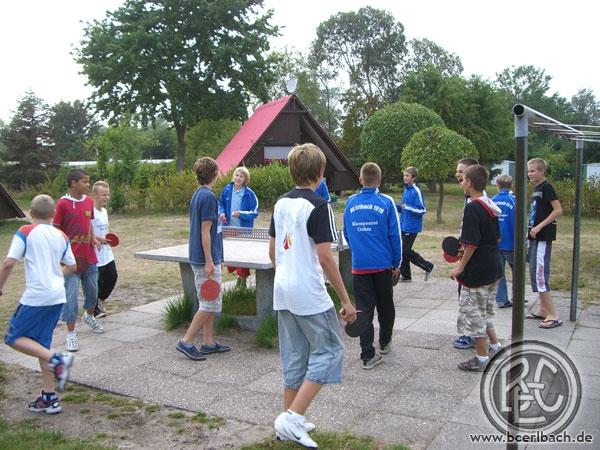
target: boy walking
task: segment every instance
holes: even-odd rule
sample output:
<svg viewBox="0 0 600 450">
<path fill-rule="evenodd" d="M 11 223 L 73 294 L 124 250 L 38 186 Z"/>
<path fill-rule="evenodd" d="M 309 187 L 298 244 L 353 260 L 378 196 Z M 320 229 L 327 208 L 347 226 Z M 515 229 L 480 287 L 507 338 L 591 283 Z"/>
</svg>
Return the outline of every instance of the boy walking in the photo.
<svg viewBox="0 0 600 450">
<path fill-rule="evenodd" d="M 488 197 L 482 196 L 490 174 L 484 166 L 476 165 L 468 167 L 464 172 L 462 184 L 465 195 L 470 196 L 471 201 L 465 206 L 460 241 L 464 248 L 464 253 L 458 264 L 451 272 L 450 277 L 458 281 L 462 287 L 459 302 L 459 313 L 457 321 L 457 329 L 459 334 L 475 338 L 476 354 L 473 358 L 458 364 L 459 369 L 469 371 L 483 371 L 489 361 L 488 338 L 493 352 L 497 352 L 501 346 L 497 338 L 494 325 L 494 310 L 496 283 L 500 276 L 500 258 L 498 250 L 498 241 L 500 237 L 498 222 L 499 209 Z"/>
<path fill-rule="evenodd" d="M 93 314 L 98 298 L 98 278 L 97 259 L 95 250 L 100 244 L 94 235 L 91 222 L 94 218 L 94 205 L 92 199 L 87 195 L 90 183 L 88 174 L 81 169 L 72 169 L 67 177 L 68 193 L 56 202 L 56 212 L 53 219 L 53 225 L 65 233 L 70 240 L 72 249 L 78 263 L 77 272 L 66 275 L 64 281 L 67 301 L 63 308 L 62 317 L 67 324 L 66 350 L 70 352 L 79 351 L 79 346 L 75 329 L 75 325 L 78 315 L 78 297 L 80 282 L 83 288 L 84 300 L 84 313 L 82 319 L 95 333 L 104 333 L 104 328 L 96 319 Z"/>
<path fill-rule="evenodd" d="M 341 317 L 350 322 L 355 320 L 356 312 L 351 302 L 330 249 L 331 243 L 337 239 L 332 210 L 326 201 L 315 193 L 325 169 L 326 159 L 320 149 L 311 143 L 293 147 L 288 156 L 289 169 L 296 188 L 281 197 L 275 204 L 269 230 L 269 256 L 275 268 L 273 308 L 278 312 L 278 326 L 280 353 L 284 385 L 283 400 L 284 411 L 275 419 L 274 426 L 278 439 L 291 440 L 309 448 L 318 448 L 317 443 L 307 434 L 316 427 L 305 421 L 304 414 L 324 384 L 340 383 L 342 379 L 342 363 L 344 348 L 339 323 L 333 303 L 327 292 L 324 281 L 324 274 L 338 294 L 343 308 Z"/>
<path fill-rule="evenodd" d="M 353 284 L 357 309 L 368 315 L 369 325 L 360 337 L 362 369 L 371 369 L 382 361 L 382 355 L 390 352 L 395 314 L 393 298 L 392 271 L 397 272 L 402 256 L 402 244 L 396 207 L 392 198 L 378 191 L 382 178 L 380 166 L 368 161 L 360 169 L 360 182 L 363 187 L 359 192 L 348 199 L 343 218 L 345 237 L 352 251 L 352 262 Z M 379 334 L 379 352 L 374 351 L 374 328 L 372 322 L 376 308 L 380 327 Z"/>
<path fill-rule="evenodd" d="M 412 280 L 410 264 L 414 264 L 421 269 L 425 271 L 425 281 L 429 281 L 434 269 L 434 264 L 426 260 L 412 248 L 418 233 L 422 232 L 423 228 L 423 216 L 426 212 L 425 201 L 424 197 L 420 189 L 416 183 L 418 172 L 415 167 L 410 166 L 405 169 L 403 177 L 405 186 L 401 205 L 398 206 L 398 210 L 401 214 L 400 217 L 402 236 L 402 262 L 400 268 L 401 281 L 407 282 Z"/>
<path fill-rule="evenodd" d="M 558 317 L 551 297 L 549 281 L 552 243 L 556 238 L 556 219 L 562 215 L 562 208 L 556 192 L 551 184 L 546 180 L 547 166 L 546 161 L 540 158 L 533 158 L 527 164 L 529 180 L 534 184 L 530 212 L 528 237 L 530 270 L 531 283 L 533 292 L 538 292 L 540 303 L 538 312 L 531 312 L 525 317 L 532 319 L 543 319 L 538 328 L 550 329 L 562 325 L 562 321 Z"/>
<path fill-rule="evenodd" d="M 176 349 L 195 361 L 205 360 L 207 354 L 228 352 L 231 348 L 214 341 L 214 314 L 222 311 L 222 298 L 221 293 L 214 301 L 209 301 L 203 298 L 199 288 L 205 280 L 212 279 L 221 284 L 221 267 L 223 260 L 223 246 L 221 228 L 218 223 L 218 203 L 215 195 L 212 190 L 217 179 L 218 167 L 215 161 L 209 157 L 202 157 L 195 162 L 194 169 L 200 186 L 195 192 L 190 202 L 190 209 L 189 260 L 194 275 L 198 301 L 198 309 L 184 337 L 176 344 Z M 195 338 L 201 329 L 203 333 L 203 342 L 199 350 L 194 344 Z"/>
<path fill-rule="evenodd" d="M 66 301 L 64 276 L 72 273 L 76 270 L 75 259 L 70 247 L 69 241 L 65 234 L 51 226 L 51 220 L 55 211 L 55 202 L 48 195 L 37 195 L 31 202 L 30 214 L 33 223 L 19 228 L 12 240 L 7 256 L 0 269 L 0 296 L 8 278 L 17 262 L 24 258 L 26 287 L 16 311 L 10 320 L 4 342 L 16 350 L 39 359 L 43 383 L 40 396 L 27 405 L 30 411 L 52 414 L 61 412 L 61 406 L 55 391 L 64 389 L 74 357 L 69 353 L 61 353 L 50 350 L 53 332 L 60 316 L 63 305 Z"/>
<path fill-rule="evenodd" d="M 495 204 L 499 207 L 501 211 L 498 217 L 501 237 L 499 244 L 499 248 L 501 273 L 501 277 L 498 282 L 496 296 L 496 303 L 499 308 L 511 307 L 513 302 L 509 299 L 505 274 L 505 267 L 507 262 L 510 267 L 512 273 L 514 262 L 514 235 L 516 199 L 511 191 L 512 181 L 512 177 L 507 174 L 503 174 L 496 177 L 496 184 L 498 192 L 492 199 Z"/>
</svg>

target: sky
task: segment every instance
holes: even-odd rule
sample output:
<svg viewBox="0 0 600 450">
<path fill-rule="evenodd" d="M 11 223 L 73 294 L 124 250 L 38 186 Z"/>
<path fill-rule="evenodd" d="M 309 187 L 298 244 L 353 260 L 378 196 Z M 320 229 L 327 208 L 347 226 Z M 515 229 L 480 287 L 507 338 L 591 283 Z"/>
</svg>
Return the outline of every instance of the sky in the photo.
<svg viewBox="0 0 600 450">
<path fill-rule="evenodd" d="M 529 64 L 545 69 L 552 78 L 550 94 L 556 92 L 569 100 L 579 89 L 588 88 L 594 92 L 596 100 L 600 100 L 600 61 L 595 52 L 600 3 L 588 1 L 530 0 L 437 0 L 304 0 L 297 2 L 286 0 L 265 0 L 265 6 L 274 10 L 272 23 L 281 27 L 281 36 L 272 39 L 272 49 L 290 47 L 305 52 L 314 38 L 316 27 L 337 12 L 355 11 L 367 5 L 388 11 L 403 24 L 406 39 L 427 38 L 461 57 L 466 76 L 477 74 L 491 80 L 495 79 L 495 74 L 507 67 Z M 0 53 L 3 63 L 0 69 L 0 120 L 8 122 L 25 92 L 31 90 L 50 105 L 63 101 L 83 100 L 92 93 L 71 54 L 83 36 L 84 23 L 105 17 L 105 11 L 117 9 L 123 0 L 14 0 L 3 3 L 0 19 Z"/>
</svg>

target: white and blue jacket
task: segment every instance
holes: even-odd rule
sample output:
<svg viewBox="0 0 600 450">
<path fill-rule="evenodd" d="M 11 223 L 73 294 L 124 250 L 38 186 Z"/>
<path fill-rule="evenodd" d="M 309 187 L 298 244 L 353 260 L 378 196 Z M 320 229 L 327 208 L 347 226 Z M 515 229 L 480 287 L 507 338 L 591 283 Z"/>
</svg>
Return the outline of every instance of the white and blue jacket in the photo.
<svg viewBox="0 0 600 450">
<path fill-rule="evenodd" d="M 245 186 L 240 209 L 240 222 L 242 227 L 252 228 L 255 218 L 258 216 L 259 208 L 258 200 L 254 192 L 247 186 Z M 221 193 L 219 201 L 218 211 L 218 215 L 225 214 L 228 222 L 230 222 L 232 194 L 234 187 L 234 183 L 232 182 L 226 185 Z"/>
<path fill-rule="evenodd" d="M 420 233 L 423 229 L 423 216 L 426 212 L 425 199 L 419 187 L 415 184 L 410 185 L 406 184 L 405 187 L 402 200 L 403 208 L 399 205 L 395 205 L 401 214 L 401 231 L 407 233 Z"/>
<path fill-rule="evenodd" d="M 498 217 L 501 238 L 499 242 L 499 250 L 508 251 L 514 251 L 514 233 L 516 205 L 516 199 L 512 192 L 508 189 L 501 189 L 492 199 L 495 204 L 499 207 L 501 211 Z"/>
<path fill-rule="evenodd" d="M 360 192 L 348 198 L 343 218 L 343 230 L 345 238 L 349 244 L 352 254 L 352 270 L 371 270 L 396 268 L 400 265 L 402 257 L 402 245 L 398 214 L 393 200 L 390 196 L 380 193 L 377 188 L 362 188 Z"/>
</svg>

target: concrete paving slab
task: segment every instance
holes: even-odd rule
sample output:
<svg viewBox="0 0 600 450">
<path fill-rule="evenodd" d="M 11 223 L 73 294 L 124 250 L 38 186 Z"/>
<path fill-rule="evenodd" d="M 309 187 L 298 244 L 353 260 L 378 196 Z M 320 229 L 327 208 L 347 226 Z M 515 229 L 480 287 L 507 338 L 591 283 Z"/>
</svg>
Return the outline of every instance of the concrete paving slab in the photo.
<svg viewBox="0 0 600 450">
<path fill-rule="evenodd" d="M 414 318 L 413 318 L 396 317 L 395 320 L 393 328 L 395 330 L 405 330 L 415 323 L 418 319 Z"/>
<path fill-rule="evenodd" d="M 223 396 L 215 400 L 206 411 L 208 414 L 228 418 L 264 425 L 271 425 L 282 409 L 282 403 L 281 394 L 271 394 L 243 391 L 238 391 L 238 395 L 233 395 Z M 214 387 L 218 390 L 218 385 Z"/>
<path fill-rule="evenodd" d="M 596 400 L 600 400 L 600 376 L 588 375 L 580 375 L 582 387 L 582 397 L 587 399 Z"/>
<path fill-rule="evenodd" d="M 592 356 L 598 354 L 598 343 L 593 341 L 585 340 L 572 340 L 567 347 L 567 355 L 573 355 Z"/>
<path fill-rule="evenodd" d="M 494 428 L 488 427 L 479 427 L 472 425 L 468 425 L 452 422 L 448 422 L 442 429 L 428 448 L 428 450 L 469 449 L 479 449 L 483 448 L 488 449 L 506 449 L 506 444 L 480 443 L 473 443 L 469 437 L 469 435 L 478 433 L 482 434 L 499 433 Z"/>
<path fill-rule="evenodd" d="M 132 310 L 128 311 L 122 312 L 114 314 L 110 314 L 105 317 L 101 319 L 102 324 L 110 324 L 114 322 L 124 324 L 136 324 L 153 318 L 154 314 Z"/>
<path fill-rule="evenodd" d="M 440 420 L 445 421 L 449 420 L 452 413 L 455 409 L 464 399 L 463 395 L 457 395 L 457 391 L 449 392 L 431 389 L 432 390 L 419 389 L 403 384 L 398 389 L 381 400 L 379 404 L 380 410 L 399 415 L 405 415 L 416 418 L 431 420 Z"/>
<path fill-rule="evenodd" d="M 104 336 L 123 342 L 134 343 L 155 335 L 162 334 L 163 331 L 151 328 L 133 325 L 126 325 L 124 324 L 116 329 L 104 332 Z"/>
<path fill-rule="evenodd" d="M 580 375 L 591 375 L 600 376 L 600 354 L 586 356 L 574 354 L 567 355 L 572 359 Z"/>
<path fill-rule="evenodd" d="M 396 306 L 395 310 L 396 314 L 396 320 L 399 318 L 404 318 L 417 319 L 421 318 L 427 314 L 430 308 L 411 307 L 405 306 Z"/>
<path fill-rule="evenodd" d="M 576 340 L 589 340 L 599 342 L 600 340 L 600 329 L 596 328 L 582 327 L 577 327 L 573 332 L 572 338 Z"/>
<path fill-rule="evenodd" d="M 447 336 L 449 335 L 456 334 L 456 321 L 453 322 L 441 320 L 433 320 L 419 319 L 414 323 L 407 328 L 407 332 L 408 331 L 415 333 L 429 333 L 443 335 Z"/>
<path fill-rule="evenodd" d="M 162 316 L 163 311 L 166 306 L 172 301 L 177 300 L 181 296 L 177 295 L 160 300 L 148 303 L 144 305 L 138 306 L 131 309 L 133 311 L 142 312 L 142 313 L 158 315 Z"/>
</svg>

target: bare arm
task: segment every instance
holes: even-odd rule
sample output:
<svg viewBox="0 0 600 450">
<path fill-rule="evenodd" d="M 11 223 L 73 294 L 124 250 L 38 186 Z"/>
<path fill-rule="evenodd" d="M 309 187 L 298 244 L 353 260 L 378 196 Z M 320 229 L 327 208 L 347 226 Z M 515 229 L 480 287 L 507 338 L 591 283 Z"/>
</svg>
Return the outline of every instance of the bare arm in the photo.
<svg viewBox="0 0 600 450">
<path fill-rule="evenodd" d="M 15 259 L 6 257 L 4 260 L 0 269 L 0 294 L 1 296 L 5 284 L 9 277 L 12 272 L 13 268 L 17 262 Z"/>
<path fill-rule="evenodd" d="M 269 257 L 274 268 L 276 267 L 275 256 L 275 238 L 271 237 L 270 236 L 269 243 Z"/>
<path fill-rule="evenodd" d="M 202 247 L 205 257 L 205 272 L 208 278 L 212 275 L 214 271 L 214 264 L 212 259 L 211 246 L 211 237 L 212 221 L 203 221 L 201 224 L 201 237 Z"/>
<path fill-rule="evenodd" d="M 477 247 L 466 246 L 463 254 L 457 266 L 451 270 L 450 278 L 454 279 L 461 274 L 464 270 L 467 264 L 473 255 Z"/>
<path fill-rule="evenodd" d="M 63 276 L 69 275 L 76 272 L 77 268 L 77 265 L 75 264 L 71 265 L 62 265 L 61 269 L 62 269 Z"/>
<path fill-rule="evenodd" d="M 559 200 L 550 201 L 553 209 L 551 213 L 541 222 L 533 228 L 531 229 L 529 234 L 534 239 L 540 231 L 545 227 L 553 222 L 563 214 L 562 207 Z"/>
<path fill-rule="evenodd" d="M 337 265 L 331 252 L 330 242 L 325 242 L 316 245 L 317 251 L 320 264 L 328 280 L 333 286 L 341 301 L 344 312 L 341 316 L 347 321 L 352 323 L 355 319 L 356 311 L 350 300 Z"/>
</svg>

